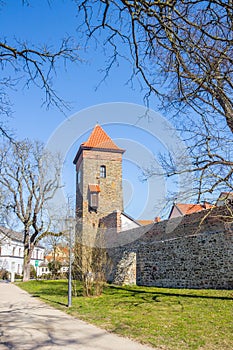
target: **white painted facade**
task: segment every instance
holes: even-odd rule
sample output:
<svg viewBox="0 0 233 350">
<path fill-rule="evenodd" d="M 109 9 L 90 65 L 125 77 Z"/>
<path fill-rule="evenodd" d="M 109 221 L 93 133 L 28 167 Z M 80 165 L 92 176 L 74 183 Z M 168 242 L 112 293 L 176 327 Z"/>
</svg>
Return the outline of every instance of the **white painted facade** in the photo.
<svg viewBox="0 0 233 350">
<path fill-rule="evenodd" d="M 121 213 L 121 231 L 124 231 L 132 229 L 138 227 L 142 226 L 138 223 L 132 218 L 126 214 L 125 213 Z"/>
<path fill-rule="evenodd" d="M 36 268 L 37 274 L 38 277 L 42 277 L 42 276 L 50 274 L 51 272 L 48 267 L 48 263 L 46 262 L 42 262 L 44 263 L 41 263 L 39 267 Z M 68 272 L 69 268 L 68 266 L 62 266 L 59 271 L 59 273 L 63 274 Z"/>
<path fill-rule="evenodd" d="M 0 233 L 0 269 L 5 269 L 11 274 L 13 273 L 22 274 L 23 268 L 23 258 L 24 252 L 23 239 L 23 235 L 18 232 L 7 230 L 5 228 L 1 228 Z M 38 260 L 38 265 L 43 262 L 44 258 L 44 248 L 39 246 L 34 249 L 31 261 L 31 264 L 37 269 L 36 265 Z"/>
</svg>

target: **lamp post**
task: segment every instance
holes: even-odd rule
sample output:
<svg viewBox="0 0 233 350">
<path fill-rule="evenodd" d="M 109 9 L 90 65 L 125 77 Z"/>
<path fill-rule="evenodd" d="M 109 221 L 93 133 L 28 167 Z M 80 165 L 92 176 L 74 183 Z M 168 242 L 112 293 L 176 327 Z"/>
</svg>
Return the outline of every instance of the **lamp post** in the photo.
<svg viewBox="0 0 233 350">
<path fill-rule="evenodd" d="M 68 228 L 69 234 L 69 263 L 68 280 L 68 305 L 66 306 L 71 307 L 72 305 L 72 234 L 74 219 L 72 216 L 69 216 L 66 220 Z"/>
<path fill-rule="evenodd" d="M 71 232 L 71 228 L 69 228 L 69 269 L 68 286 L 68 307 L 71 307 L 72 305 L 72 261 L 71 257 L 72 251 Z"/>
</svg>

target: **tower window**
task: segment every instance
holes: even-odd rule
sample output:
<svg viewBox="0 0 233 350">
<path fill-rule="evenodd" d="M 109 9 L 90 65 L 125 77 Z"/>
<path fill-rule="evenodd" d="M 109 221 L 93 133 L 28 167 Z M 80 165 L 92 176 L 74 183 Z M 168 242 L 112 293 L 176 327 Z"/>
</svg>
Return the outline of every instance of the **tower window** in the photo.
<svg viewBox="0 0 233 350">
<path fill-rule="evenodd" d="M 77 183 L 80 184 L 81 180 L 81 171 L 80 169 L 77 173 Z"/>
<path fill-rule="evenodd" d="M 89 197 L 89 203 L 90 207 L 94 210 L 97 210 L 98 206 L 98 192 L 90 192 Z"/>
<path fill-rule="evenodd" d="M 101 165 L 100 168 L 100 178 L 106 178 L 106 166 L 105 165 Z"/>
<path fill-rule="evenodd" d="M 97 184 L 89 184 L 88 187 L 88 197 L 89 207 L 89 211 L 93 211 L 97 212 L 97 210 L 99 203 L 99 198 L 100 186 Z"/>
</svg>

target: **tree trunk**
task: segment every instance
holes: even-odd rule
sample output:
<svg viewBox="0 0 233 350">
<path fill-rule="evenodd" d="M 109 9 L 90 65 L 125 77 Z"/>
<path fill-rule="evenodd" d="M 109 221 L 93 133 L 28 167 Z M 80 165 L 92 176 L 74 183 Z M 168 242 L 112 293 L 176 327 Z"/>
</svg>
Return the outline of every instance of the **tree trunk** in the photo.
<svg viewBox="0 0 233 350">
<path fill-rule="evenodd" d="M 25 248 L 24 251 L 24 255 L 23 272 L 23 280 L 24 282 L 29 280 L 30 278 L 30 264 L 31 260 L 32 250 L 31 250 L 27 248 Z"/>
<path fill-rule="evenodd" d="M 232 102 L 219 90 L 216 92 L 218 93 L 217 98 L 216 98 L 219 103 L 221 106 L 224 112 L 225 117 L 227 124 L 233 134 L 233 109 Z"/>
<path fill-rule="evenodd" d="M 25 282 L 29 280 L 30 278 L 30 261 L 26 261 L 28 262 L 24 262 L 23 273 L 23 282 Z"/>
</svg>

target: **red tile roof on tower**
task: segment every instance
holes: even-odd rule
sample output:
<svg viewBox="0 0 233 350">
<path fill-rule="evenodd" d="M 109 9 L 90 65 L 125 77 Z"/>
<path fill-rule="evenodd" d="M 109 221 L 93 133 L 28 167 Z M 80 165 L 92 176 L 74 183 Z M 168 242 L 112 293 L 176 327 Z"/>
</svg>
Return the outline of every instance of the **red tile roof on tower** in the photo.
<svg viewBox="0 0 233 350">
<path fill-rule="evenodd" d="M 92 192 L 101 192 L 100 187 L 98 184 L 89 184 L 88 187 L 89 187 L 89 191 Z"/>
<path fill-rule="evenodd" d="M 77 153 L 73 163 L 76 164 L 77 161 L 80 154 L 81 154 L 82 150 L 89 149 L 94 149 L 106 151 L 111 151 L 116 152 L 123 153 L 126 151 L 125 150 L 118 147 L 102 128 L 101 126 L 97 124 L 93 130 L 87 141 L 81 144 L 78 153 Z"/>
<path fill-rule="evenodd" d="M 101 127 L 100 125 L 96 125 L 90 136 L 88 140 L 82 144 L 83 146 L 88 147 L 94 148 L 109 149 L 120 149 L 112 140 L 107 134 Z"/>
</svg>

